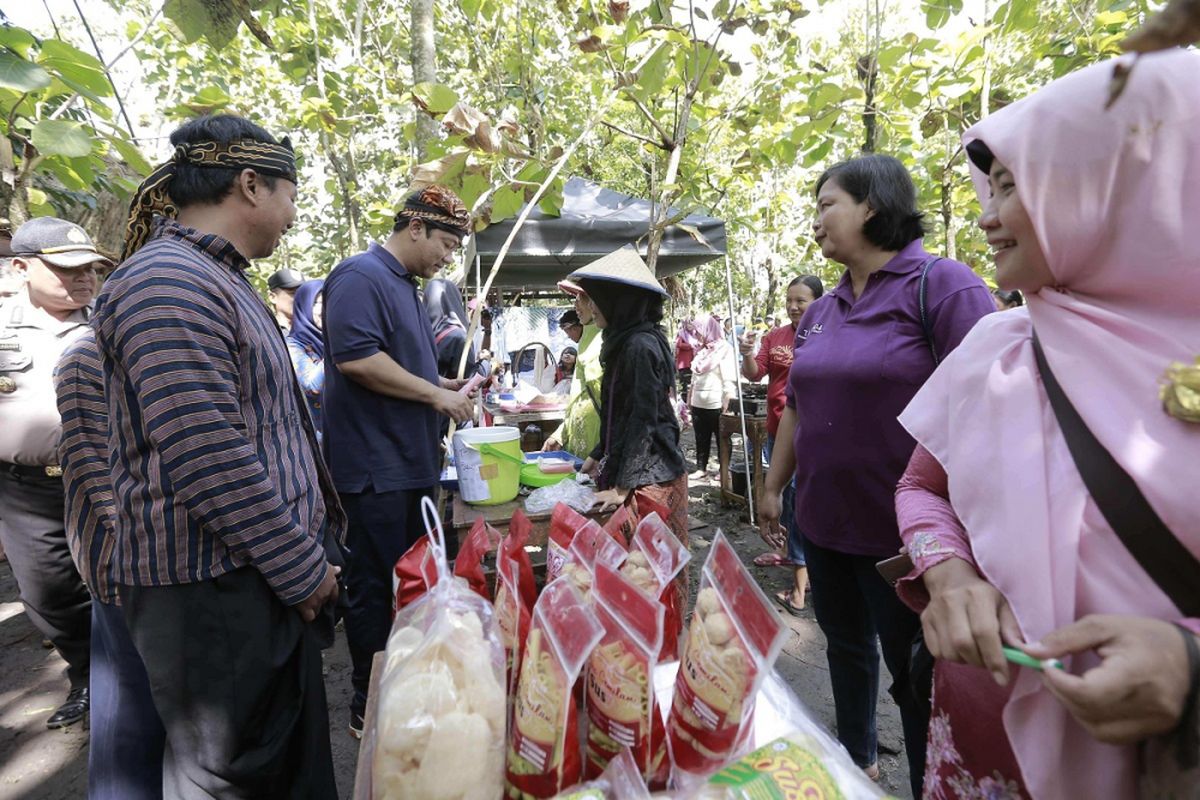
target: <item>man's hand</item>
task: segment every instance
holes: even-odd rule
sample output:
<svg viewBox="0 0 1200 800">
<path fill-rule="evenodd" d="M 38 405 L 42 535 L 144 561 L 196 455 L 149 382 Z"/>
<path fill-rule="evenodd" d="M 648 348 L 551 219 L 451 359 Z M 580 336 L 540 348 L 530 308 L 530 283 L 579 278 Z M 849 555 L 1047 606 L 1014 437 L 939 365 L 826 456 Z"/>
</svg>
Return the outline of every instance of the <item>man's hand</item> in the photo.
<svg viewBox="0 0 1200 800">
<path fill-rule="evenodd" d="M 1090 615 L 1049 634 L 1039 642 L 1022 647 L 1028 654 L 1038 659 L 1055 658 L 1093 650 L 1101 657 L 1101 663 L 1079 676 L 1057 669 L 1047 669 L 1043 675 L 1044 684 L 1063 704 L 1075 719 L 1097 740 L 1113 744 L 1127 744 L 1173 730 L 1179 723 L 1190 681 L 1188 656 L 1180 630 L 1168 622 L 1144 617 L 1109 615 Z"/>
<path fill-rule="evenodd" d="M 312 622 L 323 607 L 327 604 L 336 602 L 339 592 L 336 577 L 339 570 L 326 562 L 326 570 L 321 582 L 315 591 L 302 601 L 294 606 L 306 624 Z"/>
<path fill-rule="evenodd" d="M 753 332 L 746 332 L 739 340 L 739 351 L 742 356 L 748 356 L 752 354 L 755 342 L 756 342 L 757 334 Z"/>
<path fill-rule="evenodd" d="M 434 394 L 431 404 L 437 412 L 449 417 L 456 423 L 461 423 L 473 419 L 475 407 L 472 399 L 454 390 L 439 388 L 434 390 Z"/>
<path fill-rule="evenodd" d="M 781 492 L 765 489 L 758 500 L 758 513 L 761 538 L 772 548 L 782 548 L 786 543 L 786 532 L 780 521 L 782 509 Z"/>
<path fill-rule="evenodd" d="M 468 383 L 470 379 L 456 379 L 443 377 L 439 377 L 440 386 L 444 389 L 456 391 L 460 389 Z"/>
<path fill-rule="evenodd" d="M 931 600 L 921 615 L 926 644 L 936 658 L 986 668 L 999 686 L 1007 685 L 1009 670 L 1002 649 L 1003 644 L 1018 645 L 1022 639 L 1019 627 L 1006 599 L 996 588 L 982 578 L 971 564 L 959 558 L 951 558 L 930 568 L 923 573 L 923 579 Z"/>
</svg>

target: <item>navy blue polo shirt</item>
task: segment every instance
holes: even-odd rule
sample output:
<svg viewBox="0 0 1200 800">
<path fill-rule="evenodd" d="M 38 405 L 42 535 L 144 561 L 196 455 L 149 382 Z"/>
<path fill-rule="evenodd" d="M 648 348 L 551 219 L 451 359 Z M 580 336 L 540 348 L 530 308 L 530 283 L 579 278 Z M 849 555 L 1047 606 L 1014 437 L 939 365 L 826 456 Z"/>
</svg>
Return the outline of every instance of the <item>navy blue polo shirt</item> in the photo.
<svg viewBox="0 0 1200 800">
<path fill-rule="evenodd" d="M 440 458 L 438 413 L 428 404 L 394 398 L 371 391 L 334 369 L 326 369 L 323 396 L 325 427 L 323 444 L 338 492 L 357 493 L 372 487 L 376 492 L 428 488 L 437 482 Z M 415 279 L 394 256 L 376 243 L 366 251 L 342 261 L 329 275 L 324 286 L 324 338 L 326 355 L 337 365 L 383 352 L 411 374 L 439 385 L 436 351 L 432 329 L 418 295 Z"/>
</svg>

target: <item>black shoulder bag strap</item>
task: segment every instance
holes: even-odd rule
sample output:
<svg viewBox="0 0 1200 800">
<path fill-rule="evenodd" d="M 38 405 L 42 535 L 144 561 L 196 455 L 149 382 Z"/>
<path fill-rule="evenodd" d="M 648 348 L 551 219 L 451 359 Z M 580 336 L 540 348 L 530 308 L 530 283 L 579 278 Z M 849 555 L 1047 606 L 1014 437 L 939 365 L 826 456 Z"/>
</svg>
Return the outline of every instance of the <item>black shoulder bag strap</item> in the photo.
<svg viewBox="0 0 1200 800">
<path fill-rule="evenodd" d="M 930 349 L 935 367 L 940 364 L 940 357 L 933 337 L 932 326 L 927 313 L 927 279 L 929 271 L 934 264 L 941 259 L 936 256 L 932 256 L 923 263 L 918 288 L 918 300 L 920 319 L 924 335 Z"/>
<path fill-rule="evenodd" d="M 1200 561 L 1172 534 L 1149 504 L 1132 478 L 1094 436 L 1068 398 L 1052 373 L 1035 331 L 1033 338 L 1034 353 L 1046 392 L 1073 459 L 1088 491 L 1099 509 L 1121 542 L 1145 571 L 1186 617 L 1200 617 Z"/>
</svg>

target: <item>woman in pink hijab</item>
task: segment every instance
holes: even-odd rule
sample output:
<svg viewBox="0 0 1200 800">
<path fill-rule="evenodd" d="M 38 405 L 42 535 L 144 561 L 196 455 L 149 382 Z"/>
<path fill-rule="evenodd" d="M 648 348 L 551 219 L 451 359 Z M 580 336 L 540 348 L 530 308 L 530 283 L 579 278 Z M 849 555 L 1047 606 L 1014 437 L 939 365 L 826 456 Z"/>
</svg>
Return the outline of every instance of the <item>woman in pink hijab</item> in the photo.
<svg viewBox="0 0 1200 800">
<path fill-rule="evenodd" d="M 1184 562 L 1200 554 L 1200 426 L 1167 413 L 1159 389 L 1172 363 L 1193 361 L 1200 345 L 1200 53 L 1178 51 L 1139 58 L 1123 95 L 1105 111 L 1115 61 L 1099 64 L 1065 77 L 973 126 L 964 136 L 984 212 L 979 223 L 995 253 L 997 284 L 1026 293 L 1028 306 L 982 319 L 925 385 L 899 419 L 920 444 L 896 493 L 900 531 L 916 567 L 898 586 L 902 598 L 920 610 L 927 644 L 937 660 L 924 796 L 1057 799 L 1153 797 L 1138 771 L 1139 741 L 1157 749 L 1170 733 L 1195 752 L 1172 748 L 1169 762 L 1182 769 L 1200 756 L 1196 743 L 1197 619 L 1188 619 L 1116 535 L 1084 485 L 1040 376 L 1032 339 L 1035 328 L 1051 373 L 1092 434 L 1133 482 L 1180 545 Z M 1035 659 L 1062 659 L 1066 669 L 1017 667 L 1006 662 L 1001 644 L 1017 647 Z M 995 437 L 997 423 L 1009 433 Z"/>
</svg>

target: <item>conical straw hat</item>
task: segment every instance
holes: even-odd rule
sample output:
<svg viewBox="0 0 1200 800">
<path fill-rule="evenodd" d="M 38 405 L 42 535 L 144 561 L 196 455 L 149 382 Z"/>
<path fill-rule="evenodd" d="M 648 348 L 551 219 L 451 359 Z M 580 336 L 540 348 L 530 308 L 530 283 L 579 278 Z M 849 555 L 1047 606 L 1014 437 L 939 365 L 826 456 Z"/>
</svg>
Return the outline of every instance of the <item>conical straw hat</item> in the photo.
<svg viewBox="0 0 1200 800">
<path fill-rule="evenodd" d="M 587 279 L 612 282 L 649 290 L 666 296 L 668 294 L 659 283 L 633 246 L 627 246 L 606 255 L 569 275 L 568 279 L 572 281 Z"/>
</svg>

